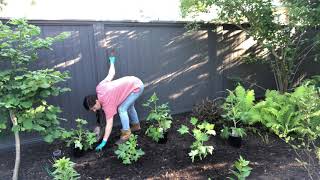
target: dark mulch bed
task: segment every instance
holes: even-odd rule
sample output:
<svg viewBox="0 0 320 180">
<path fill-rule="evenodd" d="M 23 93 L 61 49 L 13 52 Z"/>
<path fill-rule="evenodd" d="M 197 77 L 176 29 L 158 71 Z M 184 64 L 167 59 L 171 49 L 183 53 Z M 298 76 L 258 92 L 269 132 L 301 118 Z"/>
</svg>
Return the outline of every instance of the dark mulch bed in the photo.
<svg viewBox="0 0 320 180">
<path fill-rule="evenodd" d="M 187 115 L 175 116 L 173 126 L 169 132 L 169 141 L 165 144 L 157 144 L 140 131 L 138 139 L 139 145 L 146 153 L 139 161 L 131 165 L 123 165 L 113 152 L 116 147 L 113 143 L 118 137 L 112 136 L 111 141 L 103 151 L 99 153 L 92 151 L 86 153 L 83 157 L 77 158 L 73 157 L 70 149 L 66 148 L 60 143 L 50 144 L 39 144 L 22 147 L 22 159 L 20 173 L 20 179 L 27 180 L 48 179 L 52 179 L 46 171 L 46 167 L 51 169 L 52 152 L 57 149 L 62 149 L 65 156 L 69 156 L 76 164 L 76 169 L 81 175 L 81 179 L 95 180 L 116 179 L 209 179 L 225 179 L 231 175 L 229 170 L 234 161 L 241 155 L 246 159 L 250 161 L 250 165 L 253 169 L 249 179 L 298 179 L 296 180 L 308 179 L 308 174 L 304 169 L 301 164 L 297 163 L 294 151 L 287 145 L 276 137 L 269 135 L 269 144 L 264 143 L 259 136 L 249 135 L 245 140 L 243 146 L 239 149 L 232 147 L 222 140 L 217 136 L 211 139 L 209 143 L 214 145 L 214 155 L 208 155 L 204 160 L 196 160 L 193 164 L 188 156 L 189 147 L 192 142 L 191 137 L 179 135 L 177 131 L 181 124 L 187 124 Z M 14 151 L 9 152 L 0 152 L 0 179 L 11 179 L 12 170 L 14 166 Z M 117 128 L 111 134 L 117 134 Z"/>
</svg>

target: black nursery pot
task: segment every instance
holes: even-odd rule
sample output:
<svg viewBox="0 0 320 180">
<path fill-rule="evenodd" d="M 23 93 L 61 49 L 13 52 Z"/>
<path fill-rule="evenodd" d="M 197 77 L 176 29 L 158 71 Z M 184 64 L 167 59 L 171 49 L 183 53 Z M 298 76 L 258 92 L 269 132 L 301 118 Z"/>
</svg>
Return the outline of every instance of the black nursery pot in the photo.
<svg viewBox="0 0 320 180">
<path fill-rule="evenodd" d="M 73 156 L 76 157 L 82 157 L 85 153 L 85 151 L 83 150 L 78 149 L 80 148 L 74 148 L 73 146 L 72 150 Z"/>
<path fill-rule="evenodd" d="M 240 148 L 242 143 L 242 138 L 241 137 L 229 136 L 228 141 L 231 146 L 238 148 Z"/>
<path fill-rule="evenodd" d="M 165 132 L 164 135 L 164 137 L 160 139 L 159 139 L 158 143 L 160 144 L 164 144 L 167 143 L 168 137 L 168 132 Z"/>
</svg>

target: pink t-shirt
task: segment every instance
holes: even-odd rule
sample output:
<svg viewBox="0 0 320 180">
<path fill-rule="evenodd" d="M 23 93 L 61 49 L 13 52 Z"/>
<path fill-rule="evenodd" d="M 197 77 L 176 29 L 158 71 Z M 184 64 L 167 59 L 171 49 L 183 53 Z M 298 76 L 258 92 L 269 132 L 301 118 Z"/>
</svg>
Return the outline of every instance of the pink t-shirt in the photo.
<svg viewBox="0 0 320 180">
<path fill-rule="evenodd" d="M 98 100 L 102 106 L 103 111 L 104 110 L 106 116 L 106 120 L 112 118 L 116 113 L 117 115 L 117 109 L 120 104 L 130 95 L 130 93 L 139 91 L 139 87 L 144 84 L 142 82 L 139 78 L 132 76 L 126 76 L 109 82 L 101 81 L 96 88 L 96 92 L 97 94 Z"/>
</svg>

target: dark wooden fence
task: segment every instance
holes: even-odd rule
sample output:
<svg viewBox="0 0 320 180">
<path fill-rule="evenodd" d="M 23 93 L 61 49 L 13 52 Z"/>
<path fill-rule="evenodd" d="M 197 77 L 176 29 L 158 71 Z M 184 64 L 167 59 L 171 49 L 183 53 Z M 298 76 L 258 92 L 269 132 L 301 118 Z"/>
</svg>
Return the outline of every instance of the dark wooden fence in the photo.
<svg viewBox="0 0 320 180">
<path fill-rule="evenodd" d="M 71 88 L 72 91 L 50 99 L 50 102 L 61 107 L 63 111 L 62 117 L 68 119 L 67 126 L 73 126 L 75 118 L 80 117 L 88 120 L 92 126 L 95 121 L 95 116 L 85 110 L 82 106 L 83 96 L 90 94 L 94 94 L 96 85 L 107 75 L 108 69 L 107 52 L 115 48 L 117 57 L 116 68 L 116 78 L 128 75 L 134 75 L 141 78 L 146 86 L 142 97 L 137 101 L 136 106 L 141 119 L 145 118 L 148 111 L 141 106 L 155 91 L 162 103 L 168 102 L 173 114 L 190 111 L 194 104 L 207 97 L 212 98 L 225 95 L 224 92 L 226 88 L 232 89 L 236 83 L 231 77 L 240 77 L 246 82 L 250 82 L 266 88 L 274 88 L 274 80 L 267 65 L 261 64 L 241 64 L 236 60 L 251 49 L 254 43 L 241 32 L 233 27 L 222 25 L 205 25 L 197 32 L 187 32 L 184 23 L 164 22 L 145 23 L 131 22 L 105 22 L 73 21 L 30 21 L 41 27 L 43 37 L 56 35 L 62 32 L 70 32 L 71 36 L 64 41 L 53 44 L 53 51 L 41 51 L 39 55 L 40 59 L 33 68 L 55 68 L 62 71 L 70 71 L 71 79 L 61 85 Z M 264 93 L 262 89 L 256 88 L 258 96 Z M 12 142 L 10 138 L 7 142 Z M 26 140 L 31 138 L 23 138 Z"/>
</svg>

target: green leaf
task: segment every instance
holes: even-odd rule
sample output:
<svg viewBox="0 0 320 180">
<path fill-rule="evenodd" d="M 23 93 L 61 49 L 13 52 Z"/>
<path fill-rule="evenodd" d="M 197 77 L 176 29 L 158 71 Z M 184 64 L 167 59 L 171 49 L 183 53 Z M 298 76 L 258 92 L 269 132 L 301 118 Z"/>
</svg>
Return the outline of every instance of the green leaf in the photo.
<svg viewBox="0 0 320 180">
<path fill-rule="evenodd" d="M 198 120 L 197 118 L 193 117 L 191 117 L 191 121 L 190 119 L 191 124 L 195 126 L 197 124 Z"/>
<path fill-rule="evenodd" d="M 53 142 L 53 138 L 54 139 L 52 135 L 48 134 L 50 135 L 46 135 L 44 138 L 44 141 L 46 142 L 50 142 L 49 143 Z"/>
<path fill-rule="evenodd" d="M 30 101 L 23 101 L 25 102 L 21 102 L 20 104 L 23 108 L 27 108 L 26 109 L 31 107 L 32 106 L 32 102 Z"/>
<path fill-rule="evenodd" d="M 178 131 L 181 135 L 185 134 L 189 132 L 189 128 L 186 126 L 185 125 L 181 125 L 181 126 L 178 130 Z"/>
<path fill-rule="evenodd" d="M 214 130 L 209 130 L 205 133 L 212 135 L 216 135 L 216 131 Z"/>
<path fill-rule="evenodd" d="M 43 90 L 45 91 L 41 91 L 40 94 L 41 97 L 45 97 L 46 98 L 47 97 L 51 94 L 49 90 Z"/>
<path fill-rule="evenodd" d="M 32 119 L 25 119 L 23 122 L 23 127 L 29 130 L 33 128 L 33 123 Z"/>
</svg>

